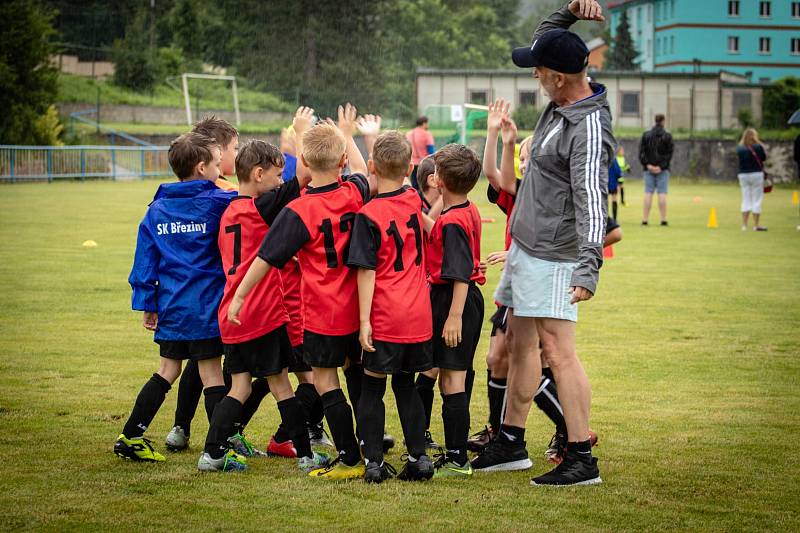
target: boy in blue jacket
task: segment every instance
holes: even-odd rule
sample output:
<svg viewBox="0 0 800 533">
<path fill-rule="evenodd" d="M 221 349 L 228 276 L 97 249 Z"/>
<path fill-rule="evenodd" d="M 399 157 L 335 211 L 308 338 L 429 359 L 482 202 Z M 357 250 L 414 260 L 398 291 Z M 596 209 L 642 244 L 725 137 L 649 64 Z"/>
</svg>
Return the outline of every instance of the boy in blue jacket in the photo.
<svg viewBox="0 0 800 533">
<path fill-rule="evenodd" d="M 143 326 L 154 333 L 154 341 L 160 346 L 160 362 L 158 371 L 145 383 L 137 398 L 130 416 L 114 446 L 114 451 L 119 457 L 144 461 L 164 461 L 164 456 L 154 450 L 150 441 L 142 436 L 158 411 L 173 383 L 180 376 L 183 359 L 197 361 L 204 388 L 206 414 L 210 420 L 215 406 L 226 394 L 221 367 L 222 346 L 217 318 L 217 310 L 222 296 L 225 280 L 217 243 L 220 218 L 236 192 L 221 191 L 214 183 L 220 175 L 221 151 L 215 139 L 196 133 L 188 133 L 177 138 L 171 143 L 168 155 L 170 164 L 179 181 L 160 186 L 140 225 L 133 267 L 129 279 L 132 290 L 132 310 L 143 311 Z"/>
</svg>

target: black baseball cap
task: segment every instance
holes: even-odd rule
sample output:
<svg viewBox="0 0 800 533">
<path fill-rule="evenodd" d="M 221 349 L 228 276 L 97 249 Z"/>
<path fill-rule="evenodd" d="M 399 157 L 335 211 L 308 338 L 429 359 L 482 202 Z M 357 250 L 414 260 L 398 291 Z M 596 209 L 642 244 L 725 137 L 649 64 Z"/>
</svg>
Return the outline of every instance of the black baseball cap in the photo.
<svg viewBox="0 0 800 533">
<path fill-rule="evenodd" d="M 553 29 L 534 39 L 530 47 L 520 47 L 512 50 L 512 59 L 515 65 L 522 68 L 531 68 L 539 66 L 546 67 L 558 72 L 569 74 L 574 74 L 582 72 L 588 64 L 589 51 L 583 40 L 576 34 L 565 29 Z"/>
</svg>

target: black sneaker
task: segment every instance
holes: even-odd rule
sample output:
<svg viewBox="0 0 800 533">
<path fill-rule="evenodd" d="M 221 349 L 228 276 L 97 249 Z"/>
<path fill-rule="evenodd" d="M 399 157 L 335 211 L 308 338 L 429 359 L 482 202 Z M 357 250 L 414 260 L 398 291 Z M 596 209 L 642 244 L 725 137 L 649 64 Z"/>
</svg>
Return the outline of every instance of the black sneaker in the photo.
<svg viewBox="0 0 800 533">
<path fill-rule="evenodd" d="M 648 225 L 648 221 L 642 221 L 641 224 L 642 226 L 646 226 Z"/>
<path fill-rule="evenodd" d="M 597 464 L 597 458 L 592 457 L 590 461 L 585 461 L 578 458 L 575 454 L 568 452 L 566 457 L 562 463 L 549 472 L 541 476 L 531 479 L 531 486 L 550 486 L 591 485 L 603 483 L 602 482 Z"/>
<path fill-rule="evenodd" d="M 386 454 L 391 449 L 395 446 L 395 441 L 394 437 L 388 434 L 384 434 L 383 437 L 383 453 Z"/>
<path fill-rule="evenodd" d="M 663 226 L 668 226 L 668 221 L 664 220 L 665 221 L 661 221 L 660 225 Z"/>
<path fill-rule="evenodd" d="M 524 442 L 511 444 L 505 442 L 500 438 L 495 438 L 487 445 L 479 456 L 472 460 L 472 466 L 475 471 L 487 472 L 500 471 L 509 471 L 526 470 L 532 467 L 532 463 L 528 456 L 528 453 Z"/>
<path fill-rule="evenodd" d="M 425 430 L 425 448 L 428 450 L 437 450 L 440 448 L 439 444 L 434 441 L 431 434 L 429 430 Z"/>
<path fill-rule="evenodd" d="M 364 476 L 364 480 L 368 483 L 374 483 L 378 484 L 383 482 L 385 480 L 397 475 L 396 470 L 388 463 L 384 461 L 379 464 L 372 461 L 368 461 L 366 467 Z"/>
<path fill-rule="evenodd" d="M 406 460 L 403 468 L 397 476 L 397 479 L 405 481 L 422 481 L 431 479 L 434 473 L 434 469 L 432 461 L 428 456 L 423 454 L 414 462 Z"/>
<path fill-rule="evenodd" d="M 484 429 L 474 434 L 468 438 L 467 444 L 468 450 L 480 454 L 494 437 L 494 433 L 491 427 L 485 425 Z"/>
</svg>

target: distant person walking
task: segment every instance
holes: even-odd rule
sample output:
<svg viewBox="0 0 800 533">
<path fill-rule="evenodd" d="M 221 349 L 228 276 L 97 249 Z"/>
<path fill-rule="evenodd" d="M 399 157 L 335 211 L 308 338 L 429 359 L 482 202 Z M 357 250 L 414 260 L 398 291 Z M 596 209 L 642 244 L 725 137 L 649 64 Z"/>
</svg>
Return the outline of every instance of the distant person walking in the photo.
<svg viewBox="0 0 800 533">
<path fill-rule="evenodd" d="M 674 149 L 674 145 L 671 134 L 664 129 L 665 118 L 664 114 L 656 114 L 655 119 L 655 125 L 642 136 L 639 149 L 639 159 L 645 170 L 644 175 L 645 189 L 642 225 L 647 225 L 652 204 L 653 193 L 657 193 L 662 226 L 667 226 L 667 203 L 668 183 L 670 174 L 669 168 Z"/>
<path fill-rule="evenodd" d="M 416 177 L 418 167 L 422 160 L 429 155 L 433 154 L 435 150 L 435 144 L 433 136 L 428 130 L 429 124 L 429 119 L 425 116 L 419 116 L 416 121 L 416 127 L 406 134 L 406 138 L 412 147 L 412 161 L 413 169 L 410 178 L 413 187 L 419 191 L 419 188 Z"/>
<path fill-rule="evenodd" d="M 751 212 L 753 216 L 753 230 L 758 231 L 767 231 L 766 227 L 760 226 L 760 219 L 764 190 L 764 172 L 763 163 L 768 158 L 755 128 L 747 128 L 743 133 L 737 152 L 739 163 L 738 178 L 742 193 L 742 202 L 741 206 L 742 218 L 742 231 L 746 231 L 748 227 L 748 220 Z"/>
</svg>

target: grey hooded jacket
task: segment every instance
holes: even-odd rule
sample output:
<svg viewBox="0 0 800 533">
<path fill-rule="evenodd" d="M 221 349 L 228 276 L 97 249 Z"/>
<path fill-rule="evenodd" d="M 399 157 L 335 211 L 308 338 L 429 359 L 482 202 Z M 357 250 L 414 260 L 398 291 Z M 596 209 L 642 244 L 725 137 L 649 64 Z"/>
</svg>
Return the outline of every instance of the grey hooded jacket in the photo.
<svg viewBox="0 0 800 533">
<path fill-rule="evenodd" d="M 593 96 L 568 106 L 559 107 L 552 102 L 546 107 L 535 128 L 525 175 L 519 188 L 511 221 L 511 233 L 515 243 L 533 257 L 554 262 L 577 262 L 578 266 L 572 275 L 571 286 L 580 286 L 595 294 L 602 262 L 602 251 L 606 225 L 608 168 L 616 150 L 616 141 L 612 133 L 611 118 L 605 86 L 592 84 Z M 559 27 L 568 27 L 578 20 L 565 6 L 552 15 L 537 28 L 534 38 L 549 30 Z"/>
</svg>

